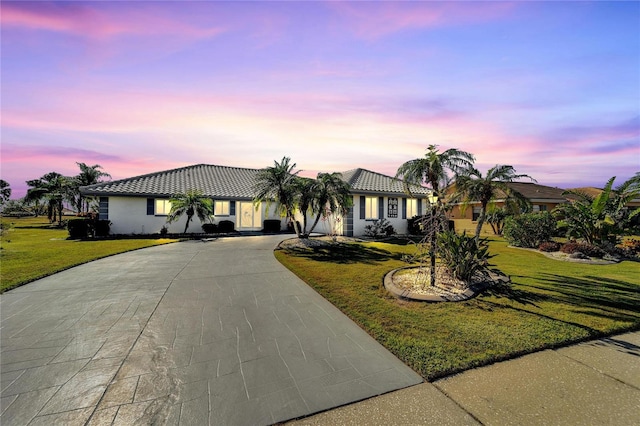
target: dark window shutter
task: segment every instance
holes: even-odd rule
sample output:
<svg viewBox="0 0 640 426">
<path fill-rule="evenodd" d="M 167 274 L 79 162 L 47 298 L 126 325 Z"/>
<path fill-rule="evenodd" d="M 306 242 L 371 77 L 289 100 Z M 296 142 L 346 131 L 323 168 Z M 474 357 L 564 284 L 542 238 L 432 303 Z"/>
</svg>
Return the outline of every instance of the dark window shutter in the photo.
<svg viewBox="0 0 640 426">
<path fill-rule="evenodd" d="M 384 218 L 384 197 L 379 197 L 378 202 L 378 210 L 379 210 L 378 214 L 378 218 L 380 219 Z"/>
<path fill-rule="evenodd" d="M 418 199 L 417 202 L 417 212 L 418 216 L 421 216 L 422 214 L 422 199 Z"/>
<path fill-rule="evenodd" d="M 402 198 L 402 219 L 407 219 L 407 200 L 406 198 Z"/>
<path fill-rule="evenodd" d="M 147 215 L 154 215 L 154 199 L 152 198 L 148 198 L 147 201 Z"/>
<path fill-rule="evenodd" d="M 360 196 L 360 219 L 365 219 L 366 216 L 365 215 L 366 203 L 365 198 L 364 196 Z"/>
<path fill-rule="evenodd" d="M 236 214 L 236 202 L 234 201 L 230 201 L 230 210 L 229 214 L 232 216 Z"/>
</svg>

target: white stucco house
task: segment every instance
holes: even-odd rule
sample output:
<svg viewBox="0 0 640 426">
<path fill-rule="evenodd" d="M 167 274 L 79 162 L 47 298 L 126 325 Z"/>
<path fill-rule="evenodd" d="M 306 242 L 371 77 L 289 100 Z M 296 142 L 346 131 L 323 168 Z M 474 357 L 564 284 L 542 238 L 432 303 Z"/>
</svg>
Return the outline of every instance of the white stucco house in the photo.
<svg viewBox="0 0 640 426">
<path fill-rule="evenodd" d="M 173 195 L 196 189 L 214 201 L 214 224 L 224 220 L 233 221 L 236 231 L 258 231 L 263 229 L 265 219 L 280 219 L 282 229 L 286 229 L 285 219 L 278 217 L 273 206 L 268 212 L 262 203 L 256 207 L 253 203 L 253 186 L 259 169 L 255 169 L 200 164 L 82 187 L 82 195 L 96 197 L 99 201 L 99 218 L 111 221 L 111 234 L 152 234 L 160 232 L 162 228 L 167 225 L 169 232 L 183 232 L 186 221 L 186 216 L 171 224 L 165 223 L 171 207 L 169 200 Z M 407 232 L 407 219 L 423 213 L 429 192 L 427 188 L 411 186 L 411 197 L 405 191 L 403 183 L 388 176 L 363 169 L 355 169 L 342 173 L 344 180 L 350 184 L 354 205 L 340 223 L 339 234 L 350 236 L 363 236 L 366 225 L 377 219 L 386 218 L 400 234 Z M 201 222 L 197 218 L 192 221 L 187 232 L 202 233 Z M 317 232 L 329 232 L 327 225 L 315 228 Z"/>
</svg>

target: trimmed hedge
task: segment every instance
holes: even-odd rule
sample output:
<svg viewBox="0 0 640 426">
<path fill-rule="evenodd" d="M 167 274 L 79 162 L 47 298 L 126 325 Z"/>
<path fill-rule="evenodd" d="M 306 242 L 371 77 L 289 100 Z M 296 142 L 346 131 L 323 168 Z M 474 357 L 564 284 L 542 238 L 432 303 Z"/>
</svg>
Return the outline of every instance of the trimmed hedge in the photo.
<svg viewBox="0 0 640 426">
<path fill-rule="evenodd" d="M 235 226 L 233 222 L 228 220 L 223 220 L 218 223 L 218 232 L 221 233 L 229 233 L 234 232 L 235 228 Z"/>
<path fill-rule="evenodd" d="M 270 219 L 272 220 L 267 219 L 269 220 L 264 220 L 263 231 L 263 232 L 268 233 L 279 233 L 281 230 L 281 221 L 276 219 Z"/>
</svg>

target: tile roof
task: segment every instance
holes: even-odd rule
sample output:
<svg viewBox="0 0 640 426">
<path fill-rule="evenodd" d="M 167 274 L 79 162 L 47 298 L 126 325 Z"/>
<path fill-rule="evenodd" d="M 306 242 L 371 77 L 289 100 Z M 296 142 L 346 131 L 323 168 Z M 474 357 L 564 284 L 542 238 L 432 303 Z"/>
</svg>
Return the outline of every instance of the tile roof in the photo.
<svg viewBox="0 0 640 426">
<path fill-rule="evenodd" d="M 358 168 L 341 173 L 344 180 L 350 184 L 353 192 L 376 193 L 399 194 L 406 194 L 405 189 L 402 181 L 389 176 L 367 170 L 366 169 Z M 426 196 L 430 194 L 430 190 L 421 186 L 411 185 L 410 187 L 412 194 Z"/>
<path fill-rule="evenodd" d="M 115 196 L 119 195 L 128 196 L 153 196 L 168 197 L 194 189 L 202 191 L 203 195 L 210 197 L 241 199 L 252 199 L 254 194 L 253 186 L 258 169 L 252 169 L 201 164 L 153 173 L 140 176 L 82 187 L 81 192 L 86 195 L 105 196 Z"/>
<path fill-rule="evenodd" d="M 525 197 L 531 201 L 536 200 L 545 200 L 566 201 L 566 196 L 562 195 L 565 190 L 561 188 L 551 187 L 529 182 L 511 182 L 506 184 L 513 190 L 520 192 Z"/>
</svg>

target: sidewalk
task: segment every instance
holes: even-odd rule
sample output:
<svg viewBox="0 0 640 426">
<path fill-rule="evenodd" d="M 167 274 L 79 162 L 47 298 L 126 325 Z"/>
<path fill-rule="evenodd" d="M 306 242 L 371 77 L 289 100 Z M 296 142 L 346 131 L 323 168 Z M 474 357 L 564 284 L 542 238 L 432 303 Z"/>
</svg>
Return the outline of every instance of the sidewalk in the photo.
<svg viewBox="0 0 640 426">
<path fill-rule="evenodd" d="M 636 331 L 555 350 L 548 350 L 465 372 L 430 383 L 421 384 L 300 420 L 287 423 L 287 425 L 466 425 L 473 424 L 496 425 L 637 425 L 640 418 L 640 332 Z"/>
</svg>

